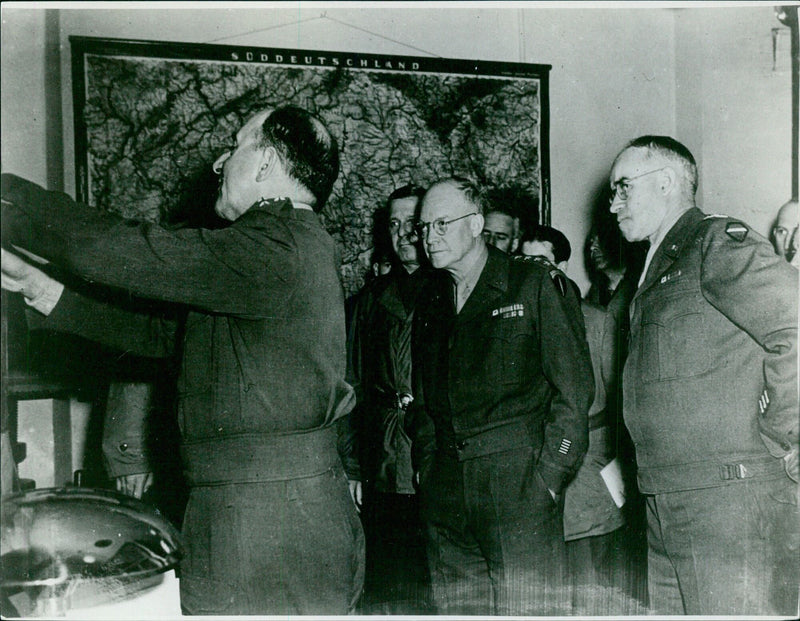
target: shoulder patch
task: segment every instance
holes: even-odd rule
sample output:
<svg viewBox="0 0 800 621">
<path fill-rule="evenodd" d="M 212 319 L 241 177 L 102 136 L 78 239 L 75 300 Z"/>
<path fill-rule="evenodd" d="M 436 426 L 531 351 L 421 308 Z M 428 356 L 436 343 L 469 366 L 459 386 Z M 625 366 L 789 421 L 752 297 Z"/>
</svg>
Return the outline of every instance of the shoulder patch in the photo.
<svg viewBox="0 0 800 621">
<path fill-rule="evenodd" d="M 726 225 L 725 231 L 727 235 L 733 239 L 738 242 L 742 242 L 747 237 L 749 230 L 743 223 L 739 222 L 731 222 Z"/>
</svg>

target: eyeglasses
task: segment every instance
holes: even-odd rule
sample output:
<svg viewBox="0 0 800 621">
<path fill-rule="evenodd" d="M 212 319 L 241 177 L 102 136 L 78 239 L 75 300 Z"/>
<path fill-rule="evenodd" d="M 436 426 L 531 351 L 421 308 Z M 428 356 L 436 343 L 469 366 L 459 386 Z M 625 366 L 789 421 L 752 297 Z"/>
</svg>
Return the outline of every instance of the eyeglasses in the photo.
<svg viewBox="0 0 800 621">
<path fill-rule="evenodd" d="M 631 182 L 640 178 L 665 169 L 667 167 L 662 167 L 641 174 L 633 177 L 627 178 L 624 177 L 611 188 L 611 194 L 609 200 L 609 204 L 613 204 L 618 199 L 624 201 L 628 200 L 628 193 L 631 186 Z"/>
<path fill-rule="evenodd" d="M 396 219 L 391 219 L 389 222 L 389 232 L 393 235 L 400 232 L 404 235 L 417 234 L 417 222 L 414 220 L 407 220 L 402 222 Z"/>
<path fill-rule="evenodd" d="M 429 222 L 424 222 L 420 221 L 417 225 L 416 229 L 419 236 L 424 238 L 428 233 L 431 227 L 435 233 L 440 236 L 444 236 L 446 234 L 449 223 L 450 224 L 471 216 L 477 215 L 477 212 L 473 212 L 450 220 L 439 219 Z"/>
</svg>

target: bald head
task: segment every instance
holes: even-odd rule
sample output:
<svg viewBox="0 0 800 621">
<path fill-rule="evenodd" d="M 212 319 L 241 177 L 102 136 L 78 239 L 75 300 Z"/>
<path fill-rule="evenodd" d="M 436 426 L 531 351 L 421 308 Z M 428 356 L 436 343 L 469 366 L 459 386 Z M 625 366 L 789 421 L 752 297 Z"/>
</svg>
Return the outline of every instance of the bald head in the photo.
<svg viewBox="0 0 800 621">
<path fill-rule="evenodd" d="M 797 231 L 800 224 L 800 207 L 797 201 L 789 201 L 780 208 L 774 225 L 772 231 L 772 240 L 776 253 L 787 261 L 791 261 L 794 256 L 797 252 L 797 246 L 799 241 Z"/>
</svg>

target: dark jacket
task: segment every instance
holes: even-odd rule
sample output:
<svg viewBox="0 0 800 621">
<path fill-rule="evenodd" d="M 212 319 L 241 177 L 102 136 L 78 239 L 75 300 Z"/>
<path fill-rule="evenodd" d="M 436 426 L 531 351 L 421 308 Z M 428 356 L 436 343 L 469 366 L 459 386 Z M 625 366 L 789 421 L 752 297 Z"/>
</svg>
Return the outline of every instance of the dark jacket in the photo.
<svg viewBox="0 0 800 621">
<path fill-rule="evenodd" d="M 584 300 L 581 306 L 585 322 L 587 341 L 589 345 L 595 381 L 595 393 L 589 412 L 589 446 L 579 469 L 574 478 L 567 486 L 564 496 L 564 536 L 567 541 L 589 536 L 597 536 L 613 531 L 624 523 L 622 512 L 616 505 L 602 477 L 599 472 L 617 455 L 608 409 L 608 393 L 612 390 L 616 380 L 618 325 L 612 312 Z"/>
<path fill-rule="evenodd" d="M 547 486 L 558 493 L 579 467 L 588 443 L 587 414 L 593 395 L 592 369 L 579 302 L 565 276 L 545 260 L 530 258 L 513 259 L 490 246 L 488 259 L 476 285 L 459 314 L 455 314 L 452 279 L 445 271 L 437 271 L 420 297 L 415 318 L 413 341 L 415 460 L 423 478 L 436 450 L 460 460 L 531 445 L 539 455 L 537 468 Z"/>
<path fill-rule="evenodd" d="M 276 440 L 328 426 L 352 408 L 353 391 L 345 381 L 345 334 L 343 298 L 334 243 L 312 211 L 293 209 L 290 201 L 283 199 L 261 201 L 224 230 L 186 229 L 171 231 L 154 224 L 134 222 L 98 211 L 12 175 L 2 175 L 3 239 L 25 247 L 86 279 L 125 290 L 134 295 L 183 305 L 188 312 L 181 340 L 182 363 L 178 386 L 178 406 L 186 469 L 190 480 L 207 482 L 214 479 L 261 480 L 272 467 L 284 469 L 286 459 L 258 449 L 259 459 L 242 459 L 242 455 L 255 449 L 266 435 Z M 168 355 L 175 346 L 175 325 L 150 315 L 135 316 L 67 291 L 43 325 L 50 328 L 69 331 L 142 355 Z"/>
<path fill-rule="evenodd" d="M 697 209 L 688 210 L 673 226 L 653 256 L 646 277 L 631 303 L 631 345 L 624 372 L 624 419 L 635 444 L 640 488 L 647 494 L 716 486 L 755 476 L 779 476 L 783 464 L 769 455 L 782 456 L 798 444 L 797 354 L 798 271 L 776 256 L 768 241 L 738 221 L 720 216 L 707 216 Z"/>
<path fill-rule="evenodd" d="M 404 394 L 413 399 L 411 368 L 411 342 L 412 320 L 417 298 L 428 271 L 424 266 L 410 275 L 401 267 L 396 267 L 392 272 L 369 283 L 358 296 L 348 336 L 348 379 L 355 391 L 357 404 L 351 415 L 361 466 L 361 476 L 366 485 L 380 492 L 414 494 L 411 442 L 405 428 L 406 406 L 400 402 Z"/>
</svg>

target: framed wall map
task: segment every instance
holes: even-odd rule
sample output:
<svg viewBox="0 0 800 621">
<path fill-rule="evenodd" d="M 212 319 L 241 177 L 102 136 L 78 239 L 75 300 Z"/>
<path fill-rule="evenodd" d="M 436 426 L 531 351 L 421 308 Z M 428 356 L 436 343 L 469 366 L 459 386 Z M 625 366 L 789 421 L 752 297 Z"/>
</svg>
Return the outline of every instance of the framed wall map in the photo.
<svg viewBox="0 0 800 621">
<path fill-rule="evenodd" d="M 226 149 L 238 128 L 257 110 L 288 104 L 303 106 L 323 119 L 340 143 L 341 172 L 322 214 L 323 224 L 340 245 L 342 278 L 347 296 L 360 288 L 372 249 L 372 214 L 394 188 L 410 182 L 425 186 L 442 176 L 467 175 L 509 197 L 523 223 L 549 223 L 548 65 L 167 42 L 70 37 L 74 97 L 77 199 L 130 218 L 171 223 L 206 223 L 217 190 L 210 164 Z"/>
</svg>

